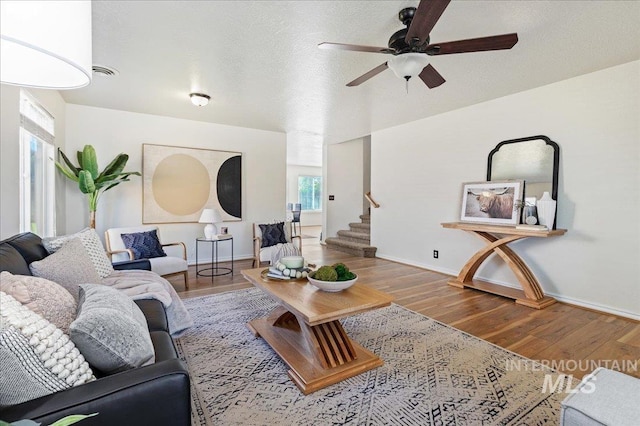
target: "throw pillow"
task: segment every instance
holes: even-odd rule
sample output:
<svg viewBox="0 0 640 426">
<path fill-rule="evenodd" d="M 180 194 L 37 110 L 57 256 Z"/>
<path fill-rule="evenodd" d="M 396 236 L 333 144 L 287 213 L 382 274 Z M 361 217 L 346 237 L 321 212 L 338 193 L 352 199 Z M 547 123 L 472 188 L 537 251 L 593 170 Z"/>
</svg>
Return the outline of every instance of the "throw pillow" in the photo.
<svg viewBox="0 0 640 426">
<path fill-rule="evenodd" d="M 164 251 L 157 235 L 157 230 L 135 233 L 124 233 L 120 235 L 126 248 L 132 250 L 134 254 L 134 259 L 147 259 L 168 256 Z"/>
<path fill-rule="evenodd" d="M 89 366 L 67 335 L 39 315 L 33 312 L 6 293 L 0 291 L 0 371 L 0 407 L 16 404 L 82 384 L 95 379 Z"/>
<path fill-rule="evenodd" d="M 262 235 L 262 239 L 261 248 L 270 247 L 280 243 L 287 243 L 285 235 L 284 226 L 284 222 L 279 222 L 279 223 L 259 225 Z"/>
<path fill-rule="evenodd" d="M 49 238 L 45 238 L 41 241 L 49 253 L 53 253 L 60 249 L 67 241 L 78 237 L 82 242 L 94 266 L 96 273 L 102 278 L 111 274 L 114 270 L 112 265 L 95 230 L 91 228 L 86 228 L 74 234 Z"/>
<path fill-rule="evenodd" d="M 111 374 L 153 363 L 154 359 L 154 349 L 151 340 L 145 316 L 132 299 L 120 291 L 103 285 L 83 284 L 80 288 L 79 312 L 77 317 L 70 327 L 70 337 L 92 366 L 106 374 Z"/>
<path fill-rule="evenodd" d="M 87 283 L 98 283 L 102 280 L 97 273 L 81 240 L 77 238 L 67 242 L 56 252 L 40 261 L 30 263 L 30 270 L 34 276 L 41 277 L 55 282 L 61 285 L 70 292 L 74 299 L 78 300 L 79 290 L 78 284 Z"/>
<path fill-rule="evenodd" d="M 54 282 L 41 278 L 32 276 L 16 275 L 4 271 L 0 273 L 0 290 L 12 296 L 19 302 L 34 312 L 42 316 L 67 334 L 70 323 L 75 319 L 77 307 L 77 303 L 73 297 L 65 288 Z"/>
</svg>

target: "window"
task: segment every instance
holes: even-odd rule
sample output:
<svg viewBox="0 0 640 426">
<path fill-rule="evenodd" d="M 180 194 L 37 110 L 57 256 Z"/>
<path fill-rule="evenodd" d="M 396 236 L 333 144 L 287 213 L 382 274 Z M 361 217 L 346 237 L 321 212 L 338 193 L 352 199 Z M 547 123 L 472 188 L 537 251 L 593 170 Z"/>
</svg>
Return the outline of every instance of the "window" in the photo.
<svg viewBox="0 0 640 426">
<path fill-rule="evenodd" d="M 22 232 L 31 231 L 43 237 L 55 235 L 55 190 L 54 183 L 55 179 L 54 152 L 54 118 L 43 108 L 25 91 L 21 91 L 20 98 L 20 173 L 20 226 Z"/>
<path fill-rule="evenodd" d="M 322 185 L 322 176 L 298 176 L 298 195 L 302 210 L 322 210 L 322 205 L 321 201 L 322 199 L 321 191 Z"/>
</svg>

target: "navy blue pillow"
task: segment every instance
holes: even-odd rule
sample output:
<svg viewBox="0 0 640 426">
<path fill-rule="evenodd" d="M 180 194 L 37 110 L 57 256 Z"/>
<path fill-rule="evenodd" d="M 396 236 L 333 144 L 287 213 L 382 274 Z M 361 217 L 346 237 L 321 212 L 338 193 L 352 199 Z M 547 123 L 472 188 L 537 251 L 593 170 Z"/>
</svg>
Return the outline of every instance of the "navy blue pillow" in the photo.
<svg viewBox="0 0 640 426">
<path fill-rule="evenodd" d="M 262 239 L 261 248 L 268 247 L 275 245 L 279 243 L 287 243 L 285 236 L 284 226 L 284 222 L 279 222 L 279 223 L 259 225 L 262 233 Z"/>
<path fill-rule="evenodd" d="M 131 249 L 133 251 L 135 259 L 147 259 L 167 256 L 162 247 L 159 241 L 156 230 L 152 230 L 150 231 L 137 233 L 121 234 L 121 237 L 127 249 Z"/>
</svg>

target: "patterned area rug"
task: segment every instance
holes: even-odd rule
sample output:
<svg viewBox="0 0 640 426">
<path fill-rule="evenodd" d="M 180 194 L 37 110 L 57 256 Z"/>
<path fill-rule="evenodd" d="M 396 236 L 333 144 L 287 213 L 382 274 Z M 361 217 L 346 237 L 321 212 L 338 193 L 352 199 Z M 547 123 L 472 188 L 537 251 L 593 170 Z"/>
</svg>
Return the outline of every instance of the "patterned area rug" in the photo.
<svg viewBox="0 0 640 426">
<path fill-rule="evenodd" d="M 277 305 L 259 290 L 250 289 L 184 300 L 196 324 L 176 343 L 192 374 L 193 425 L 478 425 L 484 424 L 527 425 L 557 424 L 562 394 L 542 392 L 545 373 L 556 375 L 527 359 L 395 304 L 341 321 L 350 337 L 381 357 L 386 362 L 383 366 L 306 396 L 302 394 L 287 376 L 287 367 L 262 339 L 254 337 L 244 325 L 249 321 L 266 314 Z M 521 366 L 519 370 L 512 367 L 514 363 Z"/>
</svg>

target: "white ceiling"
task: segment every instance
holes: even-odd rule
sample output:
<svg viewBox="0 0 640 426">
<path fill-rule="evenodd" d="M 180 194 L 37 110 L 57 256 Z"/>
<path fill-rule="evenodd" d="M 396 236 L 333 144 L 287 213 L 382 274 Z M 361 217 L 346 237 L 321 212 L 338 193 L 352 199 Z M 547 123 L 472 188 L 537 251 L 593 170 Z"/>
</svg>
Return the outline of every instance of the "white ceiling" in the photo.
<svg viewBox="0 0 640 426">
<path fill-rule="evenodd" d="M 627 62 L 640 59 L 640 1 L 452 1 L 431 33 L 432 43 L 517 32 L 520 40 L 512 50 L 436 56 L 430 62 L 448 82 L 430 91 L 420 80 L 410 81 L 407 94 L 404 81 L 388 70 L 358 87 L 347 88 L 344 84 L 387 60 L 387 55 L 317 49 L 317 44 L 325 41 L 386 47 L 389 35 L 403 27 L 396 17 L 402 7 L 417 6 L 416 1 L 93 1 L 93 62 L 120 70 L 118 77 L 95 76 L 90 86 L 61 93 L 70 103 L 174 117 L 288 133 L 288 163 L 320 166 L 322 144 L 346 141 L 379 130 Z M 188 94 L 195 91 L 212 95 L 212 103 L 199 109 L 190 103 Z"/>
</svg>

